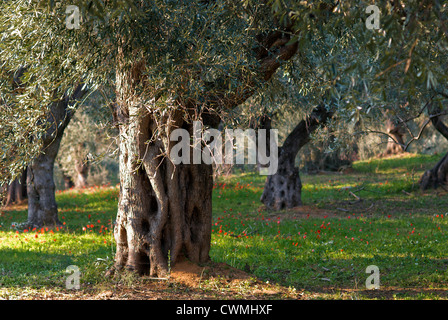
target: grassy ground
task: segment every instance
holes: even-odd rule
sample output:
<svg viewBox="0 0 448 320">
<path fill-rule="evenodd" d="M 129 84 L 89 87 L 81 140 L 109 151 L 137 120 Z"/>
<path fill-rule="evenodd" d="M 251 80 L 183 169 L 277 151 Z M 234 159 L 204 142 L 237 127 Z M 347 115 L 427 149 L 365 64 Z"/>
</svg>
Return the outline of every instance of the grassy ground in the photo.
<svg viewBox="0 0 448 320">
<path fill-rule="evenodd" d="M 259 201 L 263 189 L 264 177 L 252 174 L 222 177 L 215 183 L 213 197 L 213 223 L 211 255 L 212 262 L 195 270 L 193 278 L 187 279 L 185 269 L 173 273 L 173 278 L 166 281 L 130 277 L 111 280 L 104 278 L 104 271 L 111 266 L 115 249 L 110 226 L 115 217 L 118 188 L 93 188 L 82 191 L 66 191 L 57 194 L 61 220 L 65 223 L 62 229 L 23 230 L 19 223 L 26 220 L 26 208 L 16 207 L 3 210 L 0 217 L 0 297 L 7 298 L 60 298 L 68 293 L 65 287 L 67 265 L 77 265 L 82 273 L 83 294 L 94 298 L 133 297 L 172 299 L 189 297 L 194 299 L 224 297 L 232 298 L 371 299 L 448 299 L 447 213 L 448 197 L 444 190 L 421 192 L 418 188 L 418 177 L 438 160 L 438 156 L 409 155 L 397 158 L 357 162 L 349 172 L 303 175 L 303 207 L 279 212 L 266 211 Z M 373 264 L 379 268 L 380 289 L 366 290 L 366 268 Z"/>
</svg>

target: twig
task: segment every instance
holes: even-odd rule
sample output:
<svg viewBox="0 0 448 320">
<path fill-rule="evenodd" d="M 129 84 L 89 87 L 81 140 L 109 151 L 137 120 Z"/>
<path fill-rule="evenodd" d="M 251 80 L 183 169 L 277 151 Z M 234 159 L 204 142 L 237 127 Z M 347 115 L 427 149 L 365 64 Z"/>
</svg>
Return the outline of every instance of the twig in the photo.
<svg viewBox="0 0 448 320">
<path fill-rule="evenodd" d="M 418 42 L 418 38 L 417 38 L 412 45 L 409 52 L 408 59 L 407 58 L 405 69 L 404 71 L 406 74 L 410 66 L 412 58 L 412 54 L 414 49 Z"/>
<path fill-rule="evenodd" d="M 403 59 L 405 60 L 402 60 L 390 66 L 381 72 L 376 75 L 375 74 L 375 78 L 377 78 L 388 72 L 388 71 L 405 62 L 407 62 L 408 59 Z"/>
<path fill-rule="evenodd" d="M 353 193 L 354 192 L 349 191 L 349 194 L 356 198 L 357 200 L 361 200 L 362 199 Z"/>
<path fill-rule="evenodd" d="M 429 123 L 431 120 L 429 119 L 425 121 L 425 122 L 421 128 L 417 137 L 413 136 L 409 142 L 405 145 L 404 150 L 404 151 L 408 151 L 407 150 L 409 146 L 413 141 L 418 140 L 420 139 L 423 132 L 425 128 Z"/>
<path fill-rule="evenodd" d="M 396 144 L 404 148 L 406 147 L 406 145 L 399 143 L 394 137 L 387 133 L 382 131 L 368 129 L 364 131 L 360 131 L 354 134 L 361 133 L 376 133 L 385 135 L 390 139 Z"/>
<path fill-rule="evenodd" d="M 408 122 L 420 117 L 423 112 L 428 106 L 432 104 L 432 99 L 433 99 L 435 95 L 433 94 L 431 97 L 420 110 L 417 115 L 411 117 L 404 120 L 402 120 L 400 119 L 402 123 Z"/>
</svg>

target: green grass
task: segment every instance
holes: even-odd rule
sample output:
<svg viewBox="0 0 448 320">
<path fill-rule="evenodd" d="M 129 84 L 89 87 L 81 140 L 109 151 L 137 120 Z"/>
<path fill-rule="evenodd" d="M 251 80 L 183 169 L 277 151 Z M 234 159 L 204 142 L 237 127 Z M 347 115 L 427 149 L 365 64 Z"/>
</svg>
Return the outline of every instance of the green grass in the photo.
<svg viewBox="0 0 448 320">
<path fill-rule="evenodd" d="M 76 265 L 83 271 L 82 278 L 85 283 L 94 283 L 99 281 L 103 278 L 102 274 L 111 263 L 114 256 L 114 247 L 111 224 L 116 214 L 118 188 L 91 188 L 84 192 L 70 191 L 56 194 L 59 208 L 59 218 L 63 224 L 62 228 L 56 228 L 32 230 L 22 229 L 18 223 L 26 221 L 26 211 L 3 211 L 0 216 L 0 288 L 20 288 L 24 287 L 37 288 L 49 287 L 64 290 L 67 276 L 66 269 L 69 265 Z"/>
<path fill-rule="evenodd" d="M 422 193 L 418 188 L 418 178 L 438 160 L 437 156 L 410 155 L 402 158 L 365 161 L 355 163 L 351 172 L 343 174 L 302 175 L 303 185 L 302 200 L 307 211 L 291 210 L 276 212 L 264 210 L 259 200 L 263 189 L 265 177 L 254 174 L 242 174 L 220 178 L 215 182 L 213 196 L 213 216 L 211 258 L 217 262 L 224 262 L 234 267 L 246 270 L 262 280 L 293 288 L 314 298 L 337 299 L 342 298 L 447 299 L 448 277 L 447 218 L 448 196 L 439 190 Z M 26 211 L 3 211 L 0 217 L 0 296 L 28 287 L 35 288 L 49 287 L 63 290 L 66 277 L 65 268 L 70 265 L 78 265 L 82 271 L 82 282 L 100 287 L 104 280 L 102 274 L 112 263 L 115 248 L 111 232 L 111 224 L 116 215 L 118 188 L 94 188 L 85 192 L 71 191 L 58 193 L 59 217 L 65 224 L 60 230 L 17 230 L 11 227 L 12 222 L 26 221 Z M 381 290 L 374 292 L 365 290 L 366 268 L 370 265 L 379 266 Z M 347 296 L 340 290 L 355 290 Z"/>
<path fill-rule="evenodd" d="M 437 191 L 423 193 L 418 190 L 418 178 L 438 160 L 437 156 L 410 155 L 399 159 L 386 159 L 358 162 L 353 165 L 354 171 L 347 174 L 303 175 L 303 185 L 302 199 L 305 205 L 337 214 L 318 217 L 298 213 L 294 211 L 268 212 L 260 210 L 259 199 L 262 193 L 263 179 L 254 175 L 238 176 L 221 179 L 215 190 L 215 213 L 212 243 L 212 259 L 226 262 L 238 268 L 249 268 L 257 277 L 310 292 L 319 292 L 323 287 L 361 289 L 365 288 L 366 266 L 373 265 L 379 266 L 381 286 L 392 288 L 420 288 L 447 289 L 448 285 L 447 212 L 448 199 Z M 243 184 L 243 188 L 239 190 L 236 183 Z M 358 201 L 350 192 L 362 199 Z"/>
<path fill-rule="evenodd" d="M 393 158 L 373 159 L 366 160 L 362 161 L 358 161 L 354 163 L 353 167 L 357 172 L 364 173 L 395 174 L 400 173 L 407 174 L 413 171 L 420 171 L 431 166 L 440 160 L 441 156 L 439 155 L 408 154 L 403 156 Z"/>
</svg>

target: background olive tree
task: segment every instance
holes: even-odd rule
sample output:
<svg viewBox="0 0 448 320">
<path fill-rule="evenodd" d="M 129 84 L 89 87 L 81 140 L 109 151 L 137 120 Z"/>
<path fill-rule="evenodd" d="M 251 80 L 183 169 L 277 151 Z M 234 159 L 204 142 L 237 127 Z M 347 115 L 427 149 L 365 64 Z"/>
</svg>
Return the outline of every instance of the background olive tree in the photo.
<svg viewBox="0 0 448 320">
<path fill-rule="evenodd" d="M 58 155 L 56 159 L 56 169 L 55 176 L 57 188 L 64 189 L 73 187 L 80 188 L 91 186 L 98 186 L 110 184 L 115 185 L 119 183 L 118 169 L 117 131 L 112 123 L 113 119 L 112 113 L 109 106 L 111 102 L 109 98 L 98 90 L 89 97 L 78 109 L 64 133 Z"/>
</svg>

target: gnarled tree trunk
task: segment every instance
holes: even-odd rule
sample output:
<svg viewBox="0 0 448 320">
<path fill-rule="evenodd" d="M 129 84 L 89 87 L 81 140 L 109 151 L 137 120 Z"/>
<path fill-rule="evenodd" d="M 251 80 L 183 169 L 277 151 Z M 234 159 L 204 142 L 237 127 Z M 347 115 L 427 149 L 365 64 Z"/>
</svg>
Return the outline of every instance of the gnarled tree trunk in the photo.
<svg viewBox="0 0 448 320">
<path fill-rule="evenodd" d="M 299 173 L 299 168 L 295 166 L 295 159 L 299 151 L 310 139 L 310 134 L 316 130 L 320 125 L 324 125 L 333 117 L 333 112 L 328 110 L 323 106 L 317 106 L 306 119 L 301 121 L 287 137 L 283 145 L 279 148 L 278 165 L 278 169 L 276 173 L 267 177 L 261 198 L 261 202 L 268 208 L 274 210 L 281 210 L 287 208 L 292 208 L 302 204 L 301 197 L 301 190 L 302 186 Z"/>
<path fill-rule="evenodd" d="M 209 259 L 211 232 L 213 174 L 211 165 L 201 164 L 173 164 L 168 157 L 172 144 L 169 138 L 171 131 L 177 128 L 187 129 L 192 135 L 192 126 L 184 122 L 181 111 L 173 111 L 169 116 L 151 113 L 137 101 L 133 100 L 132 88 L 141 67 L 137 63 L 135 69 L 128 73 L 117 73 L 117 112 L 120 134 L 120 192 L 117 218 L 114 232 L 117 248 L 114 267 L 111 272 L 125 268 L 139 273 L 162 277 L 167 274 L 170 264 L 174 265 L 180 256 L 184 256 L 196 263 L 202 263 Z"/>
<path fill-rule="evenodd" d="M 184 115 L 190 112 L 183 108 L 164 111 L 153 105 L 143 105 L 138 96 L 146 89 L 145 95 L 152 89 L 146 87 L 150 82 L 145 77 L 145 61 L 137 61 L 127 68 L 130 56 L 141 57 L 141 53 L 133 52 L 123 45 L 119 48 L 116 78 L 116 109 L 114 113 L 120 132 L 120 192 L 117 217 L 114 233 L 117 249 L 114 267 L 110 269 L 109 276 L 122 268 L 153 276 L 165 276 L 171 266 L 183 255 L 195 263 L 206 262 L 209 258 L 211 235 L 213 176 L 212 164 L 174 164 L 168 158 L 172 145 L 169 139 L 172 129 L 183 128 L 193 134 L 192 124 L 185 121 Z M 220 112 L 231 109 L 247 100 L 257 89 L 256 83 L 261 80 L 268 80 L 280 66 L 282 61 L 292 59 L 298 48 L 297 42 L 290 44 L 291 32 L 284 32 L 280 30 L 259 36 L 260 46 L 254 52 L 259 63 L 259 73 L 235 91 L 229 92 L 227 79 L 220 79 L 206 84 L 201 101 L 175 102 L 180 104 L 185 103 L 191 112 L 190 116 L 198 110 L 204 110 L 200 116 L 204 122 L 217 126 Z"/>
<path fill-rule="evenodd" d="M 434 188 L 435 189 L 441 186 L 442 187 L 448 183 L 448 153 L 431 169 L 426 171 L 420 179 L 419 182 L 420 188 L 423 190 Z M 440 108 L 433 105 L 430 110 L 431 114 L 430 119 L 435 129 L 447 139 L 448 139 L 448 127 L 445 125 L 440 116 L 441 112 Z"/>
<path fill-rule="evenodd" d="M 286 208 L 290 208 L 298 206 L 302 204 L 301 197 L 301 190 L 302 186 L 298 167 L 295 167 L 295 156 L 292 152 L 288 152 L 286 149 L 280 148 L 279 152 L 278 167 L 277 173 L 274 174 L 267 177 L 261 198 L 261 202 L 266 205 L 267 208 L 275 210 L 281 210 Z"/>
<path fill-rule="evenodd" d="M 420 179 L 419 184 L 421 189 L 424 190 L 432 188 L 436 189 L 440 186 L 446 185 L 448 181 L 448 153 L 431 169 L 426 171 Z"/>
<path fill-rule="evenodd" d="M 404 152 L 404 130 L 402 125 L 398 124 L 389 118 L 386 123 L 386 129 L 389 135 L 388 142 L 386 147 L 386 151 L 381 156 L 386 156 L 399 154 Z"/>
</svg>

